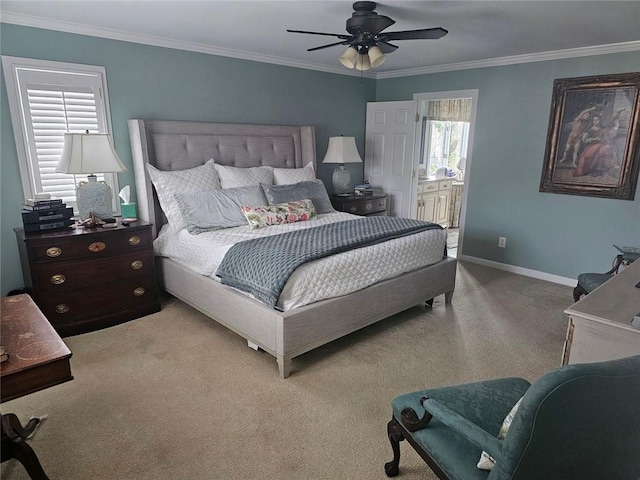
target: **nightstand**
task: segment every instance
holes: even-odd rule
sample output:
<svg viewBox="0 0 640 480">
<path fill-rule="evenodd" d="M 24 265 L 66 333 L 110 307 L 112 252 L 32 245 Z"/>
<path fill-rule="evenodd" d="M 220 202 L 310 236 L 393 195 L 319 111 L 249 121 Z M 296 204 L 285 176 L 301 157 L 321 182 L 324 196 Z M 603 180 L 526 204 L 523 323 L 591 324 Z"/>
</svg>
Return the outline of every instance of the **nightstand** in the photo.
<svg viewBox="0 0 640 480">
<path fill-rule="evenodd" d="M 357 195 L 343 196 L 332 196 L 331 201 L 333 206 L 336 210 L 363 216 L 387 216 L 387 195 L 383 193 L 376 193 L 371 195 L 355 196 Z"/>
<path fill-rule="evenodd" d="M 115 227 L 90 229 L 71 227 L 59 230 L 26 234 L 22 228 L 15 229 L 25 283 L 27 291 L 59 334 L 63 336 L 75 335 L 107 327 L 160 311 L 160 302 L 156 283 L 151 225 L 143 222 L 137 222 L 126 226 L 119 224 Z"/>
</svg>

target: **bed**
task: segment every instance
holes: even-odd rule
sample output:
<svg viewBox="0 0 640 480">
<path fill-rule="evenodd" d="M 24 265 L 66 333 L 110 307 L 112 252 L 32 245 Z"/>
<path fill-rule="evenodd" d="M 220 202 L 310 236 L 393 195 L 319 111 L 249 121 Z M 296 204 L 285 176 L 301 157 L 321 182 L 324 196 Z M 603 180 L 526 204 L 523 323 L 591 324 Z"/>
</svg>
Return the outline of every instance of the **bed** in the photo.
<svg viewBox="0 0 640 480">
<path fill-rule="evenodd" d="M 451 302 L 455 285 L 456 259 L 446 257 L 430 265 L 412 270 L 346 294 L 283 310 L 270 307 L 208 276 L 189 268 L 182 262 L 156 254 L 158 281 L 163 289 L 246 339 L 251 346 L 262 349 L 276 358 L 280 376 L 287 379 L 292 370 L 292 360 L 299 355 L 414 306 L 428 302 L 438 295 L 444 295 L 446 304 Z M 128 120 L 137 195 L 139 219 L 152 222 L 155 237 L 167 222 L 167 217 L 161 208 L 149 174 L 148 164 L 162 171 L 178 171 L 203 166 L 213 157 L 216 164 L 244 168 L 267 165 L 279 169 L 302 169 L 310 163 L 315 166 L 315 132 L 313 126 L 288 126 L 145 120 Z"/>
</svg>

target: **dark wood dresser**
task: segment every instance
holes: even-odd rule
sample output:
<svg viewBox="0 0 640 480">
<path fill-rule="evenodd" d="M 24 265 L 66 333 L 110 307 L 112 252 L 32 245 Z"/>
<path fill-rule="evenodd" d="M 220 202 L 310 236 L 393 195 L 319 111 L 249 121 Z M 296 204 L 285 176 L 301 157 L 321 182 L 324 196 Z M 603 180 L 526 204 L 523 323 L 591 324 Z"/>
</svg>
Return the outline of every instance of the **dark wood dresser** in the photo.
<svg viewBox="0 0 640 480">
<path fill-rule="evenodd" d="M 131 320 L 160 310 L 160 302 L 155 277 L 151 225 L 139 221 L 126 226 L 119 224 L 114 228 L 103 228 L 89 229 L 73 227 L 40 233 L 25 233 L 23 229 L 15 229 L 26 288 L 46 317 L 61 336 L 68 336 L 88 332 Z"/>
<path fill-rule="evenodd" d="M 354 195 L 346 196 L 332 196 L 331 201 L 334 208 L 339 211 L 364 216 L 374 215 L 383 216 L 387 216 L 387 195 L 383 193 L 373 193 L 375 194 L 358 196 Z"/>
</svg>

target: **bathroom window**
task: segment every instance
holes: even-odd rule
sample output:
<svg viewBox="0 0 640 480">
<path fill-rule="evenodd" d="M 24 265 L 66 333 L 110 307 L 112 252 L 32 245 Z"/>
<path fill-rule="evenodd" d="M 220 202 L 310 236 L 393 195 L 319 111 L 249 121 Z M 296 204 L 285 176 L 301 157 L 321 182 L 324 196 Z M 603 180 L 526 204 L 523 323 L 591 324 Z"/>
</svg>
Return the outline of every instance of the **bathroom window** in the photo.
<svg viewBox="0 0 640 480">
<path fill-rule="evenodd" d="M 422 118 L 421 167 L 426 169 L 428 176 L 435 176 L 439 168 L 443 167 L 456 174 L 461 159 L 467 156 L 472 99 L 453 99 L 446 100 L 429 101 L 427 115 Z"/>
</svg>

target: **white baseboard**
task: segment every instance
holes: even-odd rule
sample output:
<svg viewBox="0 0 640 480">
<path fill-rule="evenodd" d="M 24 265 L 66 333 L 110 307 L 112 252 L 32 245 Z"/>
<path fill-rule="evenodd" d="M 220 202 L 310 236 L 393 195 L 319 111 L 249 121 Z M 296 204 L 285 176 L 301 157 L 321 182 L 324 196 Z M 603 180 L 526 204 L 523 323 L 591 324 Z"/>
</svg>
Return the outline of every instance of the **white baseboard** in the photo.
<svg viewBox="0 0 640 480">
<path fill-rule="evenodd" d="M 576 279 L 572 278 L 564 277 L 547 273 L 525 268 L 497 262 L 480 258 L 464 255 L 460 255 L 457 259 L 464 261 L 518 274 L 559 284 L 569 286 L 576 286 Z"/>
</svg>

